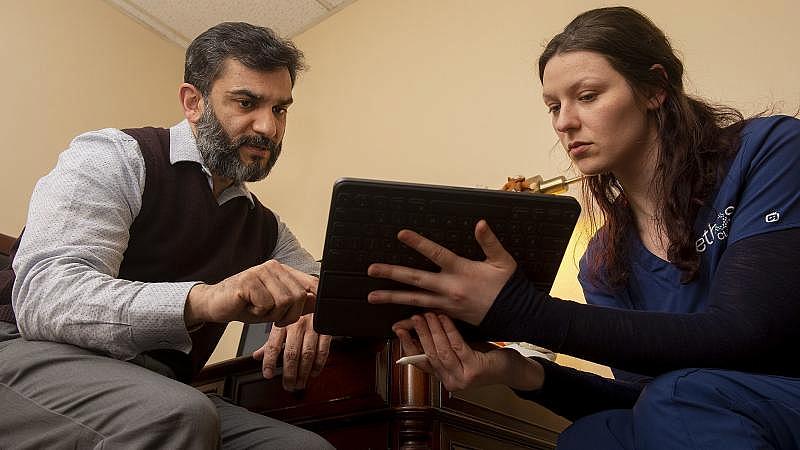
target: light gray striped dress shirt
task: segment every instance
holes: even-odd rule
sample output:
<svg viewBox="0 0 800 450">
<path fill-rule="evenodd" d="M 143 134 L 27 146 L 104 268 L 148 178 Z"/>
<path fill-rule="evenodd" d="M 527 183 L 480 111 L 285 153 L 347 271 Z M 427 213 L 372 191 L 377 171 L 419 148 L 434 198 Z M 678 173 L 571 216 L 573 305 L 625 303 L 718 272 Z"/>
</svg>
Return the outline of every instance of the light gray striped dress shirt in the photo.
<svg viewBox="0 0 800 450">
<path fill-rule="evenodd" d="M 146 177 L 144 160 L 136 140 L 116 129 L 104 129 L 79 135 L 60 156 L 56 167 L 37 183 L 31 198 L 25 232 L 13 266 L 17 277 L 13 290 L 12 299 L 20 332 L 24 338 L 69 343 L 126 360 L 152 349 L 169 348 L 187 352 L 192 348 L 183 315 L 187 292 L 198 282 L 150 283 L 124 280 L 117 278 L 129 237 L 129 229 L 140 210 Z M 287 226 L 278 219 L 278 240 L 272 258 L 308 273 L 319 274 L 319 266 L 308 252 L 302 248 Z M 212 188 L 211 173 L 204 167 L 189 123 L 184 121 L 170 128 L 170 161 L 198 161 Z M 251 195 L 244 185 L 233 185 L 220 195 L 219 205 L 239 196 L 246 196 L 253 203 Z"/>
</svg>

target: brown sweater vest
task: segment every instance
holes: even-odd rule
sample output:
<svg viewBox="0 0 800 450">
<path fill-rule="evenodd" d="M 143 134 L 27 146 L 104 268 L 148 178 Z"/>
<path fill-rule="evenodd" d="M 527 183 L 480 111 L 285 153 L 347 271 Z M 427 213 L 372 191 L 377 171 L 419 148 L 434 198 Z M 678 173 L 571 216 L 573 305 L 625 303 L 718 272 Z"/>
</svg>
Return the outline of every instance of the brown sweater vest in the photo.
<svg viewBox="0 0 800 450">
<path fill-rule="evenodd" d="M 236 197 L 219 206 L 211 191 L 206 177 L 195 162 L 170 163 L 169 130 L 160 128 L 147 128 L 121 130 L 138 141 L 145 163 L 146 178 L 141 210 L 131 225 L 129 242 L 119 272 L 119 278 L 135 281 L 160 282 L 202 281 L 211 284 L 269 259 L 277 243 L 277 221 L 274 215 L 253 196 L 256 208 L 251 208 L 247 197 Z M 152 356 L 171 367 L 180 380 L 186 381 L 204 366 L 227 325 L 210 323 L 191 334 L 193 348 L 189 355 L 175 350 L 164 349 L 147 352 Z"/>
</svg>

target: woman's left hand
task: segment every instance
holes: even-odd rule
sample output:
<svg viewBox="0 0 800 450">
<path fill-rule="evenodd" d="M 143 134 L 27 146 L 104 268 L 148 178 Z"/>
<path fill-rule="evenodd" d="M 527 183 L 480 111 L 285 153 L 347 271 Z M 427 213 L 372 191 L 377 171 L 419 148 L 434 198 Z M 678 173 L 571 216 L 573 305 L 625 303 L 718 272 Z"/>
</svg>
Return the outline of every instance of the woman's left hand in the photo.
<svg viewBox="0 0 800 450">
<path fill-rule="evenodd" d="M 513 258 L 503 247 L 485 221 L 481 219 L 475 227 L 475 238 L 486 256 L 485 261 L 474 261 L 464 258 L 410 230 L 403 230 L 398 233 L 399 240 L 429 259 L 442 269 L 439 273 L 399 266 L 375 263 L 368 268 L 368 274 L 373 277 L 389 279 L 420 288 L 416 291 L 374 291 L 369 294 L 368 299 L 370 303 L 392 303 L 409 305 L 442 311 L 451 317 L 477 326 L 490 308 L 502 288 L 516 269 L 517 265 Z"/>
<path fill-rule="evenodd" d="M 426 354 L 427 361 L 414 363 L 415 366 L 439 379 L 447 390 L 452 392 L 474 387 L 496 384 L 503 384 L 519 390 L 535 390 L 542 387 L 544 372 L 539 363 L 526 358 L 514 350 L 499 348 L 487 343 L 482 343 L 488 351 L 476 350 L 466 343 L 449 317 L 428 312 L 397 323 L 392 328 L 398 337 L 405 355 Z M 418 341 L 412 338 L 410 333 L 412 329 L 417 333 Z"/>
</svg>

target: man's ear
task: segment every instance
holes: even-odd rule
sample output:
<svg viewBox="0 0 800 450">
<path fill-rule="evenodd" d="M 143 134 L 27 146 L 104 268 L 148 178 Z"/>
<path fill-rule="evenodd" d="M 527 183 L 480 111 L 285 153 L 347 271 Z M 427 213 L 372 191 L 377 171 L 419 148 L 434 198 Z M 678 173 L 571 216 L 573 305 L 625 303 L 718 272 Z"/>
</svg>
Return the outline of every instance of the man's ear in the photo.
<svg viewBox="0 0 800 450">
<path fill-rule="evenodd" d="M 202 94 L 200 92 L 194 85 L 187 83 L 182 83 L 179 88 L 179 96 L 184 115 L 189 122 L 193 124 L 198 122 L 203 112 L 204 107 L 205 107 Z"/>
<path fill-rule="evenodd" d="M 660 108 L 666 98 L 666 91 L 662 88 L 656 88 L 647 101 L 647 108 L 650 110 L 654 110 Z M 656 74 L 664 79 L 664 85 L 668 84 L 668 76 L 666 71 L 661 64 L 654 64 L 649 70 L 656 72 Z"/>
</svg>

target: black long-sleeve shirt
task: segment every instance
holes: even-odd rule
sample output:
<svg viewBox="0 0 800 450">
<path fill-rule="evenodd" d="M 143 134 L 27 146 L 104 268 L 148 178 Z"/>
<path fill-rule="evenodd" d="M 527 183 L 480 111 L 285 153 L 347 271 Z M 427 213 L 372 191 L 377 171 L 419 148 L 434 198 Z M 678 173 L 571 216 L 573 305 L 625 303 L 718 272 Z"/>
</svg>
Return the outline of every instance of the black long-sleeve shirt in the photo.
<svg viewBox="0 0 800 450">
<path fill-rule="evenodd" d="M 492 339 L 530 342 L 560 352 L 635 373 L 654 376 L 682 368 L 707 367 L 798 377 L 800 373 L 797 345 L 800 340 L 800 273 L 796 261 L 800 256 L 800 229 L 787 229 L 758 235 L 740 240 L 727 249 L 712 280 L 707 308 L 701 312 L 686 314 L 624 310 L 582 304 L 558 299 L 536 290 L 520 271 L 516 272 L 503 288 L 480 325 L 481 331 Z M 534 400 L 570 419 L 606 409 L 632 407 L 641 391 L 641 385 L 607 379 L 543 361 L 546 376 L 543 388 L 539 391 L 519 394 Z"/>
</svg>

